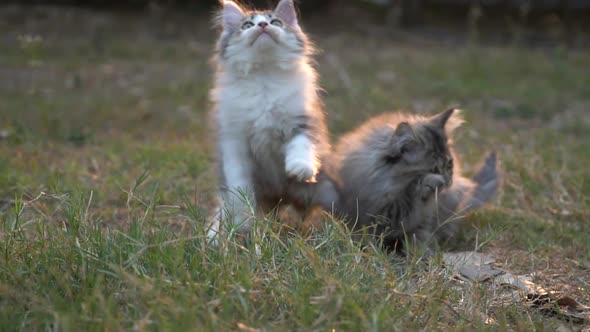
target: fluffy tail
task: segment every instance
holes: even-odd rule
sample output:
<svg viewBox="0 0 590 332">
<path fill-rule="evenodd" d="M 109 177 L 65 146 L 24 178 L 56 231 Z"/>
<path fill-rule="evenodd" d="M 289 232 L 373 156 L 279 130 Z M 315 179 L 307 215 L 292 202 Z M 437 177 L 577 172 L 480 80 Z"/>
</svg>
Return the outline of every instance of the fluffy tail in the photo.
<svg viewBox="0 0 590 332">
<path fill-rule="evenodd" d="M 491 200 L 496 194 L 500 185 L 500 179 L 497 164 L 497 156 L 495 151 L 493 151 L 488 154 L 473 179 L 475 186 L 470 197 L 468 199 L 464 206 L 469 210 L 478 208 Z"/>
<path fill-rule="evenodd" d="M 497 192 L 500 184 L 500 179 L 497 167 L 497 157 L 495 152 L 490 152 L 486 157 L 473 179 L 462 177 L 458 177 L 454 179 L 452 187 L 440 193 L 439 200 L 438 221 L 440 224 L 436 235 L 439 240 L 447 240 L 455 234 L 459 227 L 456 221 L 462 216 L 471 211 L 480 207 L 491 200 Z"/>
</svg>

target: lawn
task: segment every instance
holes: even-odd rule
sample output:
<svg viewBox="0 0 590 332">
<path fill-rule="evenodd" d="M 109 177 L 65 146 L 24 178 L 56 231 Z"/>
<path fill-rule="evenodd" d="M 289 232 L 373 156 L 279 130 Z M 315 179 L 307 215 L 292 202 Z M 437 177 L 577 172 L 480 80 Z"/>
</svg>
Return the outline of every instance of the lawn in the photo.
<svg viewBox="0 0 590 332">
<path fill-rule="evenodd" d="M 250 245 L 224 240 L 218 249 L 205 244 L 204 223 L 215 190 L 214 148 L 207 131 L 208 92 L 213 77 L 208 61 L 215 38 L 206 16 L 156 11 L 148 14 L 45 8 L 24 12 L 16 7 L 0 7 L 0 286 L 0 330 L 84 330 L 220 330 L 263 331 L 522 330 L 582 329 L 584 325 L 550 316 L 518 300 L 506 301 L 491 284 L 459 281 L 443 265 L 439 257 L 427 263 L 411 257 L 409 262 L 371 246 L 359 248 L 339 221 L 324 216 L 325 226 L 308 232 L 293 230 L 271 219 L 261 220 Z M 498 151 L 504 184 L 494 204 L 465 218 L 462 235 L 445 250 L 475 250 L 492 255 L 503 269 L 532 276 L 536 284 L 589 305 L 590 299 L 590 52 L 562 47 L 536 48 L 468 42 L 457 43 L 389 34 L 383 29 L 336 19 L 327 27 L 320 16 L 302 20 L 321 51 L 316 58 L 333 139 L 375 114 L 395 109 L 431 114 L 458 104 L 468 122 L 458 131 L 456 145 L 468 175 L 489 149 Z"/>
</svg>

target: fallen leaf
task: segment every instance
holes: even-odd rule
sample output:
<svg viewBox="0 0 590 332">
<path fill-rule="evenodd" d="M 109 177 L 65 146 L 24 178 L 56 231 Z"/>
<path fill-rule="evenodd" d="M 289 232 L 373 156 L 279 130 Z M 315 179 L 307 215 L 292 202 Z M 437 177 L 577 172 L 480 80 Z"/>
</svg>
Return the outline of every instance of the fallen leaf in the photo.
<svg viewBox="0 0 590 332">
<path fill-rule="evenodd" d="M 475 252 L 459 252 L 457 253 L 443 253 L 443 260 L 446 266 L 459 275 L 463 279 L 471 281 L 483 281 L 504 273 L 504 271 L 488 266 L 496 260 L 491 256 Z"/>
<path fill-rule="evenodd" d="M 477 281 L 481 282 L 499 275 L 503 274 L 505 272 L 500 270 L 486 266 L 464 266 L 459 269 L 459 273 L 463 276 L 469 280 L 473 281 Z"/>
<path fill-rule="evenodd" d="M 560 324 L 558 328 L 557 327 L 556 332 L 572 332 L 574 331 L 570 328 L 562 324 Z"/>
<path fill-rule="evenodd" d="M 450 266 L 459 267 L 465 265 L 476 265 L 474 266 L 488 265 L 495 262 L 494 258 L 488 255 L 480 253 L 474 252 L 458 252 L 456 253 L 443 253 L 443 260 L 446 266 Z"/>
<path fill-rule="evenodd" d="M 547 294 L 547 291 L 533 283 L 532 281 L 532 277 L 528 275 L 515 275 L 511 273 L 506 273 L 499 276 L 495 279 L 496 283 L 503 285 L 507 285 L 512 286 L 529 294 Z"/>
<path fill-rule="evenodd" d="M 534 283 L 531 275 L 518 275 L 502 270 L 494 268 L 491 264 L 496 261 L 493 257 L 481 253 L 471 252 L 460 252 L 456 253 L 443 253 L 443 261 L 446 267 L 455 273 L 456 277 L 461 280 L 480 282 L 493 278 L 495 285 L 507 285 L 517 290 L 514 299 L 522 298 L 529 305 L 537 308 L 546 314 L 555 315 L 559 317 L 575 323 L 586 323 L 590 322 L 590 307 L 581 304 L 571 297 L 563 296 L 560 297 L 553 293 Z"/>
<path fill-rule="evenodd" d="M 506 273 L 495 278 L 496 283 L 502 285 L 508 285 L 519 290 L 529 304 L 539 308 L 546 313 L 556 315 L 576 323 L 585 323 L 590 322 L 590 307 L 581 304 L 572 298 L 566 296 L 558 297 L 544 289 L 544 288 L 532 282 L 532 277 L 528 275 L 515 275 L 511 273 Z"/>
</svg>

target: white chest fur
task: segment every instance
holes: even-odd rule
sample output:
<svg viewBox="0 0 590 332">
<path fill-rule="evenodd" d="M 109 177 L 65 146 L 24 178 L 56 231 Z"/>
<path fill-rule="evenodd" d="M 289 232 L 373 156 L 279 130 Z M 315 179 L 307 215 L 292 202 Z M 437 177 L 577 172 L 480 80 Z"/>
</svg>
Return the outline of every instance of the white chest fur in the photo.
<svg viewBox="0 0 590 332">
<path fill-rule="evenodd" d="M 253 73 L 246 77 L 239 77 L 229 74 L 221 74 L 215 94 L 218 108 L 217 120 L 221 135 L 238 135 L 244 139 L 248 139 L 251 146 L 255 151 L 260 145 L 265 145 L 269 148 L 283 144 L 288 139 L 293 127 L 293 119 L 306 113 L 306 103 L 309 87 L 304 73 L 276 71 Z"/>
</svg>

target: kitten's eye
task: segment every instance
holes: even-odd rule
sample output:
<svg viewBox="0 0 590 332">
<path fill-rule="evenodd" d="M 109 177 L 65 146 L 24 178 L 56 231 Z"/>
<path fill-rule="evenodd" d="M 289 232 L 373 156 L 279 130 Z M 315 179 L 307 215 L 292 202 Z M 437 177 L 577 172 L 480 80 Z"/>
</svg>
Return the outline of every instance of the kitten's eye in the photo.
<svg viewBox="0 0 590 332">
<path fill-rule="evenodd" d="M 280 20 L 276 19 L 274 19 L 270 21 L 271 25 L 274 25 L 278 27 L 282 27 L 283 25 L 283 24 Z"/>
<path fill-rule="evenodd" d="M 243 30 L 249 29 L 250 28 L 254 26 L 254 23 L 249 21 L 248 21 L 244 23 L 243 24 L 241 28 Z"/>
</svg>

